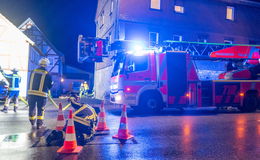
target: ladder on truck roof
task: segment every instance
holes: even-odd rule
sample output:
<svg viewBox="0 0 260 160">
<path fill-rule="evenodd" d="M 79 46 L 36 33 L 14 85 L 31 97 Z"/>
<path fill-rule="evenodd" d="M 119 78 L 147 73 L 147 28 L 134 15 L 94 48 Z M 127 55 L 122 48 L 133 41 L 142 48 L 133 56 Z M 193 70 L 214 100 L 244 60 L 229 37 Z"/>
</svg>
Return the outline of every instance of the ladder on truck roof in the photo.
<svg viewBox="0 0 260 160">
<path fill-rule="evenodd" d="M 209 56 L 211 53 L 212 52 L 216 51 L 230 47 L 235 46 L 260 46 L 258 45 L 239 44 L 235 44 L 217 43 L 211 43 L 197 42 L 179 41 L 175 41 L 167 40 L 163 42 L 163 51 L 185 51 L 190 53 L 191 55 L 196 56 Z"/>
</svg>

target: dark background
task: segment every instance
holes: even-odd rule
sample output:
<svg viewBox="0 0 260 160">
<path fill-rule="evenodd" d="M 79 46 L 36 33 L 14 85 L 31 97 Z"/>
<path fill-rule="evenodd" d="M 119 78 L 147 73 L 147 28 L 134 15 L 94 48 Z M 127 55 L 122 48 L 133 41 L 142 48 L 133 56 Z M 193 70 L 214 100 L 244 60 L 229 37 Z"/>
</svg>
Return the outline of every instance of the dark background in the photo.
<svg viewBox="0 0 260 160">
<path fill-rule="evenodd" d="M 97 5 L 97 0 L 0 0 L 0 13 L 10 20 L 12 23 L 18 27 L 21 24 L 29 17 L 32 19 L 39 28 L 45 35 L 54 46 L 65 55 L 65 64 L 71 65 L 88 71 L 93 71 L 93 64 L 87 63 L 81 64 L 77 63 L 77 39 L 79 34 L 89 37 L 95 37 L 95 22 L 94 22 Z"/>
</svg>

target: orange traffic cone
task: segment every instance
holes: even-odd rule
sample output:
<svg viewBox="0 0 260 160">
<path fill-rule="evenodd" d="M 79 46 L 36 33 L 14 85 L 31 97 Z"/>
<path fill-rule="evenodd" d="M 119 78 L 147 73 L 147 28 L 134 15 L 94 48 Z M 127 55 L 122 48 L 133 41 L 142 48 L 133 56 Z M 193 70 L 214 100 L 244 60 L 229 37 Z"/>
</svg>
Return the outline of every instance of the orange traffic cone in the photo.
<svg viewBox="0 0 260 160">
<path fill-rule="evenodd" d="M 56 129 L 58 131 L 62 131 L 64 127 L 65 123 L 64 117 L 62 109 L 62 105 L 63 104 L 59 103 L 59 108 L 57 120 Z"/>
<path fill-rule="evenodd" d="M 58 149 L 57 153 L 73 153 L 71 154 L 79 153 L 82 149 L 84 147 L 80 146 L 77 146 L 77 143 L 75 133 L 74 120 L 73 122 L 72 110 L 70 110 L 69 115 L 68 124 L 66 130 L 66 134 L 64 143 L 62 147 Z"/>
<path fill-rule="evenodd" d="M 130 139 L 134 137 L 133 135 L 129 134 L 128 129 L 127 120 L 128 122 L 127 118 L 126 109 L 126 105 L 123 105 L 123 107 L 121 117 L 120 124 L 118 132 L 118 134 L 111 137 L 116 138 L 120 140 L 125 140 Z"/>
<path fill-rule="evenodd" d="M 100 108 L 100 112 L 98 118 L 98 123 L 96 128 L 94 129 L 97 131 L 106 131 L 110 129 L 107 127 L 105 117 L 106 117 L 104 105 L 104 101 L 102 101 Z"/>
</svg>

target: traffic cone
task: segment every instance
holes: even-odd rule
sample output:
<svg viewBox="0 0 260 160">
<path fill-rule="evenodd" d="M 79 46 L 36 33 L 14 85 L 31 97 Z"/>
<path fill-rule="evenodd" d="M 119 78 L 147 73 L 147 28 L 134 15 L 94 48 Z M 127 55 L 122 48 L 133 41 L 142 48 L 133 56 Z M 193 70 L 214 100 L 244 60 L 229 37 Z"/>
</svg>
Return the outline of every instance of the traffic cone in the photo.
<svg viewBox="0 0 260 160">
<path fill-rule="evenodd" d="M 102 101 L 100 108 L 100 112 L 98 118 L 98 123 L 96 128 L 94 129 L 97 131 L 108 131 L 109 129 L 106 124 L 106 120 L 105 117 L 106 117 L 104 105 L 104 101 Z"/>
<path fill-rule="evenodd" d="M 128 123 L 126 111 L 126 105 L 123 105 L 123 107 L 121 117 L 120 124 L 118 132 L 118 134 L 111 137 L 116 138 L 120 140 L 126 140 L 130 139 L 134 137 L 133 135 L 129 134 L 128 130 L 128 126 L 127 122 Z"/>
<path fill-rule="evenodd" d="M 82 149 L 84 147 L 80 146 L 77 146 L 77 142 L 76 139 L 74 123 L 72 114 L 72 110 L 70 110 L 69 115 L 68 124 L 66 130 L 65 140 L 63 146 L 60 148 L 59 148 L 57 152 L 59 153 L 63 153 L 72 154 L 79 153 Z"/>
<path fill-rule="evenodd" d="M 64 117 L 62 109 L 62 105 L 63 104 L 59 103 L 59 107 L 57 119 L 56 130 L 58 131 L 62 131 L 64 127 L 65 123 Z"/>
</svg>

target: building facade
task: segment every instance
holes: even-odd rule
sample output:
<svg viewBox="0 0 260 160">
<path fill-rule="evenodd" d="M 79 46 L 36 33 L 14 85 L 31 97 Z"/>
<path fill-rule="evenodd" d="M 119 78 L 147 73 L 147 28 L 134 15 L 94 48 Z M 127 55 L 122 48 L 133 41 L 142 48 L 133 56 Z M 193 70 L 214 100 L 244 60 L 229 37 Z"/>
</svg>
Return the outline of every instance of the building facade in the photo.
<svg viewBox="0 0 260 160">
<path fill-rule="evenodd" d="M 220 43 L 251 44 L 260 44 L 260 2 L 256 0 L 140 0 L 99 0 L 96 15 L 96 36 L 100 38 L 108 38 L 111 43 L 116 40 L 131 40 L 144 41 L 147 46 L 154 46 L 166 40 Z M 104 59 L 104 63 L 97 63 L 95 70 L 95 80 L 100 79 L 100 75 L 104 75 L 105 71 L 108 74 L 112 67 L 112 63 L 109 59 Z M 100 88 L 100 84 L 95 84 L 97 90 Z M 106 78 L 110 76 L 105 74 Z"/>
<path fill-rule="evenodd" d="M 51 90 L 52 95 L 56 97 L 60 95 L 62 91 L 62 84 L 61 80 L 63 75 L 63 69 L 64 55 L 53 46 L 52 44 L 46 37 L 33 21 L 33 20 L 29 18 L 21 24 L 18 28 L 27 36 L 34 42 L 34 45 L 31 45 L 30 50 L 31 50 L 29 56 L 29 68 L 28 66 L 29 73 L 38 66 L 38 63 L 41 57 L 46 57 L 50 60 L 50 64 L 47 69 L 50 73 L 54 82 L 54 84 Z"/>
<path fill-rule="evenodd" d="M 38 28 L 31 19 L 26 20 L 20 27 L 17 27 L 8 20 L 4 15 L 0 14 L 0 65 L 3 70 L 7 73 L 13 73 L 10 71 L 14 68 L 19 70 L 18 74 L 21 76 L 20 95 L 25 97 L 27 94 L 28 84 L 30 72 L 38 66 L 38 61 L 43 57 L 47 57 L 51 63 L 48 69 L 49 71 L 50 69 L 53 76 L 53 80 L 55 81 L 52 93 L 54 93 L 60 89 L 60 79 L 62 75 L 62 63 L 63 55 L 55 49 L 47 39 L 43 35 Z M 5 79 L 0 73 L 0 80 Z"/>
</svg>

